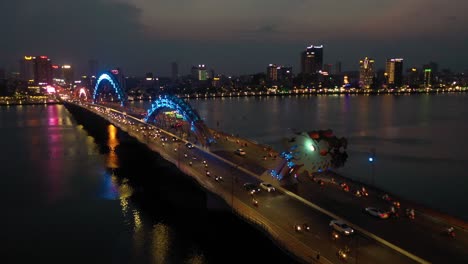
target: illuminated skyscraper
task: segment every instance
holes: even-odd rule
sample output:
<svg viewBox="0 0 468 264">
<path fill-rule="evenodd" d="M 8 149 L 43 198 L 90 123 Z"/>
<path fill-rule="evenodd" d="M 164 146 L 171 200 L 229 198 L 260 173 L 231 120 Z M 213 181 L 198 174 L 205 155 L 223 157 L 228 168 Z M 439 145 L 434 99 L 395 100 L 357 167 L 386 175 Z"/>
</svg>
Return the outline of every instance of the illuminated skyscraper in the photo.
<svg viewBox="0 0 468 264">
<path fill-rule="evenodd" d="M 432 70 L 431 68 L 428 68 L 424 69 L 424 87 L 427 88 L 431 87 L 432 83 L 431 81 L 432 75 Z"/>
<path fill-rule="evenodd" d="M 402 87 L 403 75 L 403 59 L 401 58 L 396 58 L 392 59 L 387 59 L 386 66 L 386 70 L 385 75 L 387 80 L 387 84 L 391 87 L 395 87 L 397 88 Z"/>
<path fill-rule="evenodd" d="M 23 56 L 25 57 L 20 60 L 20 78 L 25 81 L 34 82 L 34 75 L 35 69 L 34 71 L 35 64 L 34 66 L 35 57 L 31 56 Z"/>
<path fill-rule="evenodd" d="M 53 75 L 52 72 L 52 64 L 50 59 L 46 56 L 39 56 L 34 59 L 34 77 L 35 83 L 38 85 L 43 85 L 52 84 Z"/>
<path fill-rule="evenodd" d="M 419 72 L 417 68 L 415 67 L 413 67 L 407 70 L 407 75 L 408 83 L 409 87 L 413 88 L 417 88 L 419 85 Z"/>
<path fill-rule="evenodd" d="M 360 75 L 359 79 L 360 85 L 363 88 L 368 89 L 372 87 L 373 81 L 375 75 L 374 68 L 374 60 L 370 58 L 366 57 L 364 59 L 359 61 L 360 67 Z"/>
<path fill-rule="evenodd" d="M 72 68 L 71 65 L 64 65 L 60 68 L 62 68 L 62 71 L 65 83 L 68 85 L 69 85 L 73 84 L 74 78 L 74 73 Z"/>
<path fill-rule="evenodd" d="M 277 69 L 278 80 L 283 81 L 292 81 L 293 76 L 292 75 L 292 67 L 290 66 L 279 66 Z"/>
<path fill-rule="evenodd" d="M 314 74 L 321 70 L 322 70 L 323 60 L 323 45 L 316 46 L 312 45 L 306 48 L 306 50 L 301 53 L 301 69 L 302 73 L 309 74 Z"/>
<path fill-rule="evenodd" d="M 267 80 L 272 81 L 277 81 L 278 79 L 278 66 L 275 64 L 269 64 L 267 68 Z"/>
<path fill-rule="evenodd" d="M 193 80 L 194 79 L 200 81 L 204 81 L 208 79 L 208 73 L 205 64 L 200 64 L 197 66 L 192 66 L 191 72 Z"/>
</svg>

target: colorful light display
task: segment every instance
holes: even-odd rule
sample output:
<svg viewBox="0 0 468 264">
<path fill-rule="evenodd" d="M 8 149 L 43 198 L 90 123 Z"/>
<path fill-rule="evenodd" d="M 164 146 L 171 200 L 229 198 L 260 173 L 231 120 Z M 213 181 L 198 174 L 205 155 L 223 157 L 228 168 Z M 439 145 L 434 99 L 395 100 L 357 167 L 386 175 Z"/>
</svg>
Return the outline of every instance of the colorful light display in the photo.
<svg viewBox="0 0 468 264">
<path fill-rule="evenodd" d="M 101 82 L 105 80 L 106 81 L 107 81 L 111 84 L 115 91 L 122 106 L 123 105 L 125 104 L 126 98 L 125 94 L 120 85 L 118 81 L 111 73 L 107 72 L 105 72 L 100 75 L 96 83 L 94 91 L 93 98 L 94 103 L 96 103 L 97 99 L 98 96 L 100 92 Z"/>
</svg>

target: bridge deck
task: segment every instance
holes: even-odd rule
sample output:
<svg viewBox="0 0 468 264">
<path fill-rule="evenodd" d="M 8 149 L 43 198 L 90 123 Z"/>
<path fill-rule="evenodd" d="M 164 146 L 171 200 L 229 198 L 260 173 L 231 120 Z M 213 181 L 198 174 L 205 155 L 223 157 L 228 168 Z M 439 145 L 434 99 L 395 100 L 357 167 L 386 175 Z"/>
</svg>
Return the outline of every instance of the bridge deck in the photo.
<svg viewBox="0 0 468 264">
<path fill-rule="evenodd" d="M 352 249 L 348 260 L 363 263 L 468 263 L 468 236 L 465 222 L 458 220 L 461 224 L 456 227 L 457 237 L 451 240 L 442 234 L 445 227 L 456 224 L 429 211 L 417 210 L 417 217 L 413 220 L 403 217 L 395 219 L 378 220 L 361 212 L 364 207 L 371 206 L 384 209 L 389 207 L 388 203 L 380 198 L 382 193 L 369 187 L 369 197 L 356 197 L 350 192 L 343 191 L 338 184 L 345 180 L 354 191 L 361 184 L 351 182 L 347 179 L 329 172 L 318 175 L 314 178 L 300 177 L 295 185 L 282 185 L 269 175 L 268 170 L 276 167 L 281 161 L 274 150 L 268 150 L 266 146 L 216 131 L 212 131 L 218 142 L 209 148 L 198 146 L 192 149 L 185 148 L 183 140 L 162 142 L 160 137 L 155 136 L 153 127 L 129 116 L 123 117 L 121 112 L 88 105 L 81 105 L 101 116 L 139 140 L 171 162 L 177 165 L 180 170 L 196 179 L 200 185 L 223 198 L 237 213 L 266 231 L 279 246 L 290 252 L 306 263 L 315 263 L 319 251 L 321 256 L 320 263 L 335 262 L 341 261 L 335 256 L 338 249 L 347 246 Z M 332 239 L 329 221 L 333 218 L 340 218 L 347 222 L 358 232 L 354 235 L 349 237 L 342 236 L 336 240 Z M 276 186 L 278 191 L 274 193 L 261 192 L 253 197 L 259 201 L 258 207 L 251 203 L 252 198 L 242 185 L 247 182 L 259 183 L 266 180 Z M 296 232 L 293 227 L 306 222 L 312 229 L 307 232 Z M 233 153 L 238 148 L 244 148 L 247 153 L 244 157 Z M 169 131 L 162 132 L 170 138 L 177 136 Z M 402 210 L 412 204 L 402 201 Z M 214 176 L 223 176 L 223 181 L 216 181 Z M 317 184 L 318 178 L 325 182 L 324 186 Z M 150 129 L 141 130 L 142 125 Z M 202 161 L 207 161 L 208 167 L 204 165 Z M 210 176 L 205 175 L 208 169 Z"/>
</svg>

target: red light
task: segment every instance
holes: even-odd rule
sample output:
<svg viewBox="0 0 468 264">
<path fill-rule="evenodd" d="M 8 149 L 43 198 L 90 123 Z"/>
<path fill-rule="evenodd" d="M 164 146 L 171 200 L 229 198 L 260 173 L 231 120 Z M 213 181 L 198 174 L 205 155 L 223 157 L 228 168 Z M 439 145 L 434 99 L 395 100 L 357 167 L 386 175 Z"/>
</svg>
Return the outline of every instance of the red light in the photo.
<svg viewBox="0 0 468 264">
<path fill-rule="evenodd" d="M 54 69 L 58 69 L 60 67 L 57 65 L 53 65 L 52 68 Z"/>
<path fill-rule="evenodd" d="M 47 59 L 49 57 L 45 56 L 40 56 L 41 59 Z"/>
<path fill-rule="evenodd" d="M 115 69 L 110 71 L 113 72 L 111 73 L 116 75 L 119 74 L 119 71 Z"/>
</svg>

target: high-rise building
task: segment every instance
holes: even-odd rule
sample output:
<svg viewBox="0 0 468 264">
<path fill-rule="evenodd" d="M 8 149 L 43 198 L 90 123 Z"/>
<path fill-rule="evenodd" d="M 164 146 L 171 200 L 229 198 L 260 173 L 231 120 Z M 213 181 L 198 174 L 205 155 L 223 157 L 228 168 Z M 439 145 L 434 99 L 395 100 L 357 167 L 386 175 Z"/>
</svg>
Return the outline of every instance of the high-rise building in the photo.
<svg viewBox="0 0 468 264">
<path fill-rule="evenodd" d="M 432 70 L 431 68 L 428 68 L 424 69 L 424 87 L 427 88 L 431 87 L 432 83 L 431 81 L 432 77 Z"/>
<path fill-rule="evenodd" d="M 72 69 L 71 65 L 64 65 L 61 67 L 64 80 L 67 86 L 68 85 L 72 85 L 74 81 L 74 76 L 73 67 Z"/>
<path fill-rule="evenodd" d="M 99 71 L 99 65 L 97 60 L 92 59 L 88 61 L 88 75 L 91 76 L 97 76 Z"/>
<path fill-rule="evenodd" d="M 337 61 L 335 65 L 335 74 L 341 74 L 342 70 L 342 66 L 341 61 Z"/>
<path fill-rule="evenodd" d="M 407 75 L 408 83 L 409 87 L 413 88 L 417 88 L 419 85 L 419 72 L 417 68 L 415 67 L 413 67 L 407 70 Z"/>
<path fill-rule="evenodd" d="M 268 81 L 277 81 L 278 79 L 278 66 L 275 64 L 269 64 L 267 68 L 267 75 L 266 77 Z"/>
<path fill-rule="evenodd" d="M 316 46 L 312 45 L 306 48 L 306 50 L 301 53 L 301 69 L 302 73 L 307 74 L 314 74 L 322 70 L 323 60 L 323 45 Z"/>
<path fill-rule="evenodd" d="M 21 80 L 25 81 L 34 82 L 35 77 L 34 76 L 35 71 L 34 69 L 35 65 L 34 60 L 35 62 L 35 57 L 31 56 L 23 56 L 25 57 L 20 60 L 20 76 Z"/>
<path fill-rule="evenodd" d="M 366 57 L 364 59 L 359 61 L 360 68 L 360 72 L 359 81 L 360 87 L 367 89 L 371 88 L 372 87 L 375 74 L 374 69 L 374 60 L 370 58 Z"/>
<path fill-rule="evenodd" d="M 171 67 L 171 78 L 174 82 L 175 81 L 179 78 L 178 66 L 177 62 L 172 62 Z"/>
<path fill-rule="evenodd" d="M 59 80 L 63 80 L 64 78 L 63 76 L 63 72 L 60 66 L 58 65 L 52 65 L 52 74 L 54 81 Z"/>
<path fill-rule="evenodd" d="M 192 66 L 191 74 L 192 74 L 193 79 L 200 81 L 204 81 L 208 79 L 208 73 L 205 64 L 200 64 L 197 66 Z"/>
<path fill-rule="evenodd" d="M 292 75 L 292 67 L 290 66 L 279 66 L 277 69 L 278 80 L 283 81 L 292 81 L 293 76 Z"/>
<path fill-rule="evenodd" d="M 43 85 L 52 84 L 53 75 L 52 72 L 52 64 L 50 59 L 46 56 L 40 56 L 35 58 L 34 63 L 34 79 L 36 84 L 39 85 Z"/>
<path fill-rule="evenodd" d="M 198 80 L 203 81 L 207 80 L 208 78 L 208 72 L 206 66 L 203 64 L 202 64 L 198 66 Z"/>
<path fill-rule="evenodd" d="M 396 58 L 392 59 L 387 59 L 386 66 L 386 71 L 385 73 L 387 81 L 388 86 L 397 88 L 402 87 L 403 75 L 403 59 L 401 58 Z"/>
</svg>

